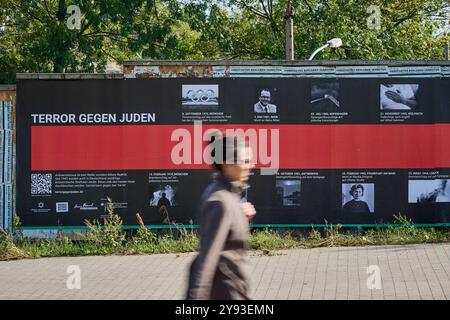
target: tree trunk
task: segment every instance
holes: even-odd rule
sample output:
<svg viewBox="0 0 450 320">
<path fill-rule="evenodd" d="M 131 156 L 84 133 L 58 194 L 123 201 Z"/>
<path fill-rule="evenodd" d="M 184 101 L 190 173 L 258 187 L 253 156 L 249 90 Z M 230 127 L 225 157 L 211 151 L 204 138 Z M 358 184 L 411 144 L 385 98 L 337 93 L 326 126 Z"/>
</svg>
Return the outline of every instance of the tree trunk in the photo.
<svg viewBox="0 0 450 320">
<path fill-rule="evenodd" d="M 66 13 L 65 0 L 59 0 L 58 5 L 57 17 L 58 21 L 63 22 L 65 18 Z"/>
</svg>

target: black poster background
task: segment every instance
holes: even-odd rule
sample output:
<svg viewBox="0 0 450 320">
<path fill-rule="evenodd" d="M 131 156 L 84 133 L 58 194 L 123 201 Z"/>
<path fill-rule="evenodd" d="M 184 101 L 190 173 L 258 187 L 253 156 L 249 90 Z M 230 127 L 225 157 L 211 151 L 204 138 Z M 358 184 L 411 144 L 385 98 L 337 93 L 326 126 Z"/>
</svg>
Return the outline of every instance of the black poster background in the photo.
<svg viewBox="0 0 450 320">
<path fill-rule="evenodd" d="M 162 225 L 164 217 L 155 206 L 150 206 L 151 195 L 165 183 L 148 183 L 149 174 L 158 172 L 183 174 L 173 186 L 176 190 L 173 200 L 174 205 L 169 207 L 169 216 L 172 221 L 183 224 L 198 223 L 197 207 L 201 194 L 211 179 L 211 171 L 204 170 L 115 170 L 110 173 L 127 173 L 127 180 L 136 181 L 127 187 L 85 189 L 83 194 L 55 194 L 55 174 L 85 174 L 106 173 L 110 171 L 31 171 L 31 140 L 32 114 L 91 113 L 154 112 L 157 116 L 155 125 L 186 125 L 192 122 L 182 122 L 182 85 L 218 84 L 220 110 L 231 117 L 226 124 L 255 124 L 253 106 L 257 101 L 261 90 L 266 87 L 271 91 L 273 104 L 277 105 L 278 122 L 269 124 L 283 125 L 290 124 L 327 125 L 327 123 L 315 123 L 311 121 L 311 87 L 318 84 L 337 82 L 339 89 L 339 102 L 347 114 L 338 124 L 380 124 L 380 84 L 419 84 L 417 97 L 418 107 L 415 111 L 423 113 L 401 122 L 410 125 L 419 124 L 450 123 L 450 79 L 426 78 L 351 78 L 330 79 L 314 78 L 255 78 L 187 79 L 170 79 L 90 80 L 19 80 L 17 86 L 17 212 L 25 227 L 52 226 L 83 226 L 84 219 L 98 219 L 105 214 L 106 196 L 120 206 L 113 210 L 122 216 L 125 225 L 136 225 L 135 213 L 139 212 L 147 225 Z M 280 224 L 303 225 L 330 223 L 357 224 L 391 223 L 394 215 L 400 213 L 409 217 L 416 223 L 448 223 L 450 216 L 450 202 L 408 203 L 408 181 L 410 172 L 429 172 L 432 180 L 432 173 L 442 176 L 450 174 L 449 168 L 360 169 L 299 169 L 281 169 L 280 173 L 300 174 L 314 172 L 322 179 L 300 179 L 299 203 L 294 205 L 283 205 L 283 201 L 277 198 L 277 176 L 263 176 L 256 169 L 251 177 L 247 198 L 258 209 L 254 224 Z M 343 213 L 343 172 L 357 172 L 390 172 L 394 175 L 376 175 L 361 182 L 374 187 L 371 205 L 374 209 L 371 213 Z M 31 195 L 31 177 L 32 173 L 52 173 L 52 193 L 45 195 Z M 56 213 L 56 203 L 68 203 L 68 210 Z M 450 143 L 440 147 L 449 149 Z M 33 124 L 44 126 L 49 124 Z"/>
</svg>

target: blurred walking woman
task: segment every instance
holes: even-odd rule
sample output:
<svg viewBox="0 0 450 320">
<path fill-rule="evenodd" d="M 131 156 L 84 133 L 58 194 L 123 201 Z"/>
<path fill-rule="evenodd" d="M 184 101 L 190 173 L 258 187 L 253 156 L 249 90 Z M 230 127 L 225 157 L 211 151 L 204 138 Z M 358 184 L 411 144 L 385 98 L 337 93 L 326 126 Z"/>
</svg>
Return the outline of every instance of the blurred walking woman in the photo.
<svg viewBox="0 0 450 320">
<path fill-rule="evenodd" d="M 213 155 L 214 167 L 217 172 L 216 180 L 206 188 L 202 196 L 200 208 L 200 252 L 192 264 L 190 271 L 189 287 L 187 294 L 187 299 L 213 299 L 228 300 L 249 299 L 248 295 L 250 275 L 250 266 L 246 256 L 246 243 L 249 230 L 249 221 L 256 213 L 253 205 L 247 202 L 241 203 L 241 194 L 248 186 L 246 182 L 253 167 L 252 161 L 252 151 L 250 147 L 245 145 L 244 141 L 236 137 L 225 137 L 216 141 L 218 146 L 222 146 L 222 155 Z"/>
</svg>

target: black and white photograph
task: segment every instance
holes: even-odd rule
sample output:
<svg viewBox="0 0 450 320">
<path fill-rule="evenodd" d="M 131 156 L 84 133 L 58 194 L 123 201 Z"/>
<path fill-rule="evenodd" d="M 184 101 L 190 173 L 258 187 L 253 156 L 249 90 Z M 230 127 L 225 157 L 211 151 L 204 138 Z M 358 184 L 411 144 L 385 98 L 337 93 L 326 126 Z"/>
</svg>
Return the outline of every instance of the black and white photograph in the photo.
<svg viewBox="0 0 450 320">
<path fill-rule="evenodd" d="M 432 180 L 408 180 L 408 203 L 429 203 L 450 202 L 450 179 L 434 179 Z"/>
<path fill-rule="evenodd" d="M 204 84 L 200 85 L 182 85 L 182 109 L 188 111 L 216 111 L 219 107 L 219 85 L 215 84 Z"/>
<path fill-rule="evenodd" d="M 152 192 L 150 202 L 150 206 L 158 208 L 158 214 L 160 214 L 161 222 L 164 224 L 170 224 L 174 221 L 170 218 L 171 208 L 177 205 L 175 199 L 176 192 L 176 188 L 172 186 L 167 184 L 168 185 L 160 185 L 157 190 Z"/>
<path fill-rule="evenodd" d="M 159 207 L 164 206 L 169 207 L 174 206 L 176 205 L 175 200 L 176 188 L 170 185 L 165 185 L 163 186 L 159 186 L 158 190 L 154 191 L 152 194 L 150 201 L 150 206 L 155 206 L 159 208 Z"/>
<path fill-rule="evenodd" d="M 364 183 L 360 184 L 342 184 L 342 209 L 344 213 L 370 213 L 374 212 L 374 184 L 370 183 Z"/>
<path fill-rule="evenodd" d="M 254 112 L 257 113 L 277 113 L 277 106 L 275 103 L 275 95 L 278 89 L 274 88 L 262 88 L 258 90 L 258 94 L 257 98 L 258 100 L 254 105 Z"/>
<path fill-rule="evenodd" d="M 339 86 L 339 82 L 335 81 L 331 82 L 313 82 L 311 86 L 311 98 L 310 102 L 314 112 L 324 112 L 337 111 L 341 108 L 340 101 Z"/>
<path fill-rule="evenodd" d="M 413 110 L 418 109 L 418 102 L 417 97 L 419 90 L 419 84 L 380 84 L 380 110 Z"/>
<path fill-rule="evenodd" d="M 282 206 L 300 206 L 300 201 L 301 181 L 299 180 L 276 180 L 276 201 L 277 205 Z"/>
</svg>

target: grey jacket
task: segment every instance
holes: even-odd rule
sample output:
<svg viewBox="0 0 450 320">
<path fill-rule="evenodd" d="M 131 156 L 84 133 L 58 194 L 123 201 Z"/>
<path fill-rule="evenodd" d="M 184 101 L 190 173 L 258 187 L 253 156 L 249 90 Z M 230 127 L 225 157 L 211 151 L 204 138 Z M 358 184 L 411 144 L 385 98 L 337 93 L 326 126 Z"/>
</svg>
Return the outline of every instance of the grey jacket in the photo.
<svg viewBox="0 0 450 320">
<path fill-rule="evenodd" d="M 200 210 L 201 217 L 200 226 L 200 250 L 198 255 L 191 266 L 187 299 L 219 299 L 223 300 L 238 299 L 249 299 L 248 295 L 250 274 L 250 266 L 246 254 L 246 242 L 249 230 L 248 221 L 240 209 L 240 198 L 242 190 L 248 185 L 238 182 L 228 182 L 222 175 L 218 175 L 217 181 L 208 186 L 203 195 Z"/>
</svg>

